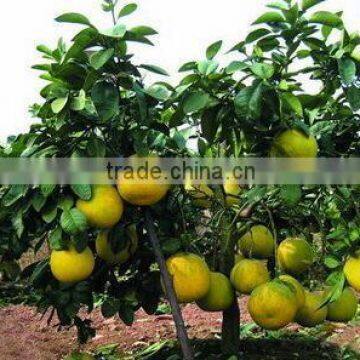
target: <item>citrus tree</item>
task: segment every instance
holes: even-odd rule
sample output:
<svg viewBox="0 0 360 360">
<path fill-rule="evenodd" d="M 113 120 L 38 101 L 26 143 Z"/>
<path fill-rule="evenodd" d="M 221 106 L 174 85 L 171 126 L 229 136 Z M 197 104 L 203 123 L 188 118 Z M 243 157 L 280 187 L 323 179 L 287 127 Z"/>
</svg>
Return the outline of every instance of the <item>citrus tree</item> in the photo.
<svg viewBox="0 0 360 360">
<path fill-rule="evenodd" d="M 186 336 L 175 299 L 181 303 L 196 302 L 204 311 L 223 311 L 222 350 L 226 356 L 238 355 L 240 322 L 237 294 L 250 294 L 249 311 L 255 322 L 266 330 L 279 329 L 294 320 L 304 326 L 314 326 L 326 320 L 349 321 L 354 315 L 358 302 L 346 283 L 359 291 L 359 266 L 360 221 L 359 210 L 360 190 L 358 186 L 285 185 L 281 186 L 241 186 L 231 177 L 221 185 L 194 184 L 186 180 L 183 186 L 140 184 L 135 187 L 120 182 L 117 187 L 81 185 L 64 186 L 46 185 L 37 186 L 15 185 L 1 187 L 0 257 L 3 269 L 14 269 L 14 262 L 30 249 L 37 251 L 47 244 L 52 253 L 27 268 L 22 273 L 39 295 L 38 307 L 42 311 L 56 312 L 63 326 L 77 325 L 82 342 L 94 334 L 90 322 L 77 315 L 83 305 L 91 312 L 95 304 L 100 304 L 104 317 L 119 315 L 126 324 L 131 325 L 138 308 L 153 314 L 163 293 L 171 300 L 180 337 L 186 344 Z M 162 81 L 147 87 L 141 78 L 144 70 L 166 75 L 165 71 L 154 65 L 133 63 L 126 46 L 133 41 L 151 45 L 149 37 L 157 33 L 146 25 L 128 29 L 121 19 L 137 9 L 134 3 L 118 9 L 113 1 L 106 1 L 102 8 L 113 16 L 114 27 L 102 31 L 81 14 L 63 14 L 56 21 L 82 24 L 84 28 L 74 39 L 69 49 L 61 40 L 55 50 L 39 45 L 47 63 L 34 66 L 49 84 L 40 92 L 45 101 L 32 107 L 32 113 L 42 121 L 33 125 L 29 133 L 12 138 L 1 152 L 3 157 L 111 157 L 154 154 L 170 157 L 182 155 L 206 157 L 282 157 L 286 158 L 355 157 L 360 153 L 359 88 L 360 37 L 345 30 L 340 13 L 313 10 L 322 0 L 304 0 L 300 3 L 284 0 L 269 5 L 270 10 L 256 20 L 252 32 L 231 50 L 238 58 L 223 68 L 216 59 L 222 47 L 221 40 L 208 47 L 205 59 L 184 64 L 179 71 L 188 73 L 175 88 Z M 314 81 L 317 90 L 308 91 L 303 85 Z M 196 149 L 188 147 L 190 138 L 197 141 Z M 185 347 L 184 358 L 192 359 L 191 351 Z M 162 289 L 159 268 L 164 281 Z M 20 278 L 16 270 L 12 278 Z"/>
<path fill-rule="evenodd" d="M 43 252 L 44 247 L 50 249 L 51 260 L 46 256 L 25 269 L 22 276 L 28 279 L 40 297 L 37 305 L 42 312 L 52 309 L 51 316 L 56 312 L 62 326 L 77 326 L 80 340 L 84 341 L 94 333 L 88 320 L 82 320 L 77 314 L 81 307 L 86 305 L 89 313 L 97 302 L 101 302 L 103 316 L 108 317 L 118 314 L 127 325 L 134 321 L 134 312 L 141 307 L 151 314 L 156 310 L 161 292 L 159 271 L 153 266 L 155 258 L 147 236 L 143 231 L 145 217 L 140 205 L 154 205 L 166 195 L 168 188 L 161 185 L 152 187 L 148 184 L 145 189 L 150 194 L 135 194 L 132 188 L 121 187 L 121 196 L 128 201 L 126 206 L 115 188 L 110 186 L 75 185 L 71 186 L 45 185 L 37 186 L 23 185 L 1 186 L 1 268 L 14 280 L 18 279 L 18 271 L 9 271 L 17 266 L 15 262 L 27 251 Z M 115 24 L 108 29 L 99 29 L 82 14 L 68 13 L 56 18 L 58 22 L 80 24 L 83 28 L 74 38 L 69 48 L 60 40 L 55 50 L 41 44 L 37 49 L 43 54 L 44 63 L 32 67 L 42 72 L 41 76 L 48 84 L 40 91 L 44 102 L 32 106 L 31 112 L 39 121 L 31 126 L 29 133 L 9 138 L 6 147 L 0 151 L 3 158 L 26 157 L 127 157 L 134 154 L 145 155 L 154 152 L 163 157 L 186 153 L 183 137 L 176 129 L 171 129 L 162 112 L 160 105 L 167 93 L 157 85 L 145 87 L 142 78 L 147 71 L 167 75 L 160 67 L 148 64 L 133 65 L 127 46 L 132 41 L 152 46 L 150 37 L 156 34 L 155 30 L 147 26 L 139 26 L 128 29 L 121 20 L 136 10 L 137 6 L 133 3 L 117 9 L 115 2 L 105 1 L 102 9 L 112 15 Z M 191 230 L 195 225 L 195 218 L 184 219 L 178 210 L 181 202 L 180 192 L 174 191 L 165 201 L 153 207 L 152 212 L 158 236 L 165 241 L 162 245 L 166 255 L 180 248 L 182 240 L 189 243 L 183 224 L 185 220 Z M 146 204 L 136 200 L 146 195 Z M 93 253 L 96 249 L 99 256 L 95 261 Z"/>
<path fill-rule="evenodd" d="M 182 96 L 175 106 L 171 124 L 178 126 L 184 123 L 194 126 L 198 144 L 199 155 L 207 157 L 230 156 L 305 158 L 320 156 L 327 157 L 346 157 L 359 155 L 359 90 L 358 86 L 359 66 L 359 38 L 357 34 L 349 34 L 345 28 L 340 14 L 312 9 L 322 1 L 304 1 L 300 3 L 284 1 L 269 5 L 270 11 L 259 17 L 254 23 L 256 27 L 249 35 L 229 51 L 238 53 L 239 58 L 220 70 L 216 57 L 222 46 L 221 40 L 208 47 L 205 60 L 185 63 L 179 71 L 189 73 L 181 81 L 177 91 L 182 91 Z M 241 239 L 239 246 L 244 255 L 259 258 L 269 258 L 269 264 L 274 275 L 282 269 L 291 273 L 280 257 L 275 262 L 274 253 L 280 242 L 285 238 L 302 236 L 312 243 L 317 251 L 316 265 L 308 272 L 308 267 L 293 272 L 313 287 L 313 278 L 325 280 L 329 276 L 328 282 L 335 286 L 327 295 L 324 303 L 336 300 L 340 295 L 345 282 L 342 270 L 343 261 L 359 247 L 359 212 L 358 205 L 359 189 L 355 187 L 339 186 L 308 186 L 292 185 L 243 189 L 235 184 L 224 183 L 223 191 L 198 189 L 211 202 L 202 205 L 210 207 L 217 215 L 209 225 L 215 244 L 210 248 L 218 251 L 218 269 L 228 276 L 234 264 L 234 249 L 237 241 L 251 226 L 259 223 L 267 226 L 275 239 L 275 248 L 257 228 L 251 228 L 251 235 Z M 224 312 L 223 333 L 223 346 L 226 353 L 235 353 L 237 348 L 239 315 L 236 301 L 232 307 Z M 310 93 L 303 87 L 304 77 L 308 83 L 315 83 L 318 90 Z M 314 260 L 309 251 L 310 263 Z"/>
</svg>

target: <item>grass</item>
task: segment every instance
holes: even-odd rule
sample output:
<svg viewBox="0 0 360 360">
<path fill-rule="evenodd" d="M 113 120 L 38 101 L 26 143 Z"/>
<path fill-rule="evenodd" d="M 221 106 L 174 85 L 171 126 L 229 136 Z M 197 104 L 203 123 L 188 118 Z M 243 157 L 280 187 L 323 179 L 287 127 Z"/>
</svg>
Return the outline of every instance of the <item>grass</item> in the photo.
<svg viewBox="0 0 360 360">
<path fill-rule="evenodd" d="M 252 332 L 256 327 L 252 324 L 248 324 L 242 329 L 243 337 L 241 341 L 241 347 L 240 358 L 244 359 L 259 360 L 289 360 L 293 359 L 330 360 L 358 360 L 360 354 L 346 347 L 339 347 L 329 342 L 322 340 L 322 337 L 328 330 L 319 328 L 313 329 L 308 333 L 304 331 L 297 333 L 283 331 L 269 332 Z M 134 354 L 133 358 L 141 360 L 174 360 L 181 359 L 180 352 L 176 341 L 164 341 L 152 345 Z M 196 355 L 196 359 L 204 359 L 209 360 L 222 359 L 220 347 L 220 340 L 196 340 L 192 342 Z"/>
</svg>

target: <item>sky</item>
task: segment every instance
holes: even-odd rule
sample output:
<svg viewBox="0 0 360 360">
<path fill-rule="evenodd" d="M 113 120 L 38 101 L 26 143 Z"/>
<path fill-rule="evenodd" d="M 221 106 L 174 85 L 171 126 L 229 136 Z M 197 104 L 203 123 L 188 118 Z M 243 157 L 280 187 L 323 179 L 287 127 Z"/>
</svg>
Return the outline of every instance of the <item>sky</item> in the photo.
<svg viewBox="0 0 360 360">
<path fill-rule="evenodd" d="M 14 5 L 15 1 L 3 1 L 1 5 L 0 20 L 0 28 L 2 36 L 2 50 L 0 60 L 2 87 L 0 98 L 0 141 L 4 142 L 8 136 L 27 131 L 30 124 L 34 122 L 28 113 L 29 106 L 40 100 L 39 92 L 45 83 L 38 78 L 39 73 L 31 69 L 32 65 L 41 62 L 40 54 L 35 50 L 37 44 L 44 44 L 54 48 L 59 37 L 63 37 L 67 42 L 81 28 L 77 25 L 61 24 L 54 22 L 54 18 L 66 12 L 81 12 L 88 16 L 95 25 L 101 28 L 111 27 L 111 18 L 100 10 L 101 0 L 33 0 L 16 2 L 20 5 Z M 246 36 L 253 21 L 264 12 L 269 0 L 223 0 L 219 1 L 205 0 L 141 0 L 127 1 L 119 0 L 120 4 L 135 2 L 139 5 L 139 11 L 124 20 L 127 26 L 149 25 L 160 33 L 154 39 L 156 47 L 136 46 L 131 48 L 136 54 L 134 63 L 145 63 L 156 64 L 166 69 L 170 74 L 173 82 L 178 79 L 177 70 L 184 62 L 203 58 L 207 45 L 219 40 L 224 40 L 224 50 L 227 50 Z M 359 0 L 329 0 L 318 7 L 324 10 L 343 11 L 345 23 L 350 31 L 359 31 L 360 8 Z M 150 77 L 149 82 L 159 79 Z"/>
</svg>

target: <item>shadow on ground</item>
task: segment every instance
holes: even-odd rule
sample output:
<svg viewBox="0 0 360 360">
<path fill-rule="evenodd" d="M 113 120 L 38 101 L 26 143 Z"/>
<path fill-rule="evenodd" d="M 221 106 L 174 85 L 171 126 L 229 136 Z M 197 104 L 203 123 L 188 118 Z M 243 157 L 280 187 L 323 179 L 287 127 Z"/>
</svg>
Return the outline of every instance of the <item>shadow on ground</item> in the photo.
<svg viewBox="0 0 360 360">
<path fill-rule="evenodd" d="M 297 359 L 326 360 L 360 360 L 360 354 L 348 348 L 341 348 L 327 341 L 321 341 L 310 336 L 296 335 L 290 335 L 279 339 L 271 338 L 246 338 L 241 340 L 241 351 L 239 355 L 239 359 L 263 360 L 293 360 Z M 175 341 L 163 341 L 165 342 L 155 344 L 133 355 L 135 359 L 148 360 L 174 360 L 181 359 L 180 354 L 180 349 Z M 220 340 L 195 340 L 193 344 L 196 354 L 196 359 L 206 360 L 219 359 L 229 359 L 221 356 L 220 345 Z"/>
</svg>

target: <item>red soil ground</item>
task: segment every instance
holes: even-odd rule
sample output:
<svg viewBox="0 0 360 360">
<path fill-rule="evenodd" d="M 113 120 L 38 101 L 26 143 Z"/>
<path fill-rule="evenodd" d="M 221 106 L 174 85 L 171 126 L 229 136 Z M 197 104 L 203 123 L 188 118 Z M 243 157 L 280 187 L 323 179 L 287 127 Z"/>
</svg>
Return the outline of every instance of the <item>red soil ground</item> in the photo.
<svg viewBox="0 0 360 360">
<path fill-rule="evenodd" d="M 0 310 L 0 360 L 59 360 L 74 350 L 79 350 L 76 340 L 76 333 L 75 329 L 59 332 L 56 326 L 56 318 L 52 322 L 52 326 L 48 327 L 46 316 L 43 320 L 32 308 L 24 306 L 11 306 Z M 137 319 L 132 327 L 125 327 L 119 319 L 103 319 L 98 310 L 89 316 L 97 332 L 96 337 L 80 350 L 92 350 L 103 344 L 119 343 L 119 350 L 126 352 L 138 348 L 142 348 L 157 341 L 175 337 L 172 318 L 168 315 L 148 316 L 142 311 L 137 312 Z M 183 310 L 185 321 L 189 329 L 189 337 L 203 339 L 212 338 L 221 331 L 221 313 L 207 313 L 203 312 L 193 305 L 186 305 Z M 332 330 L 331 342 L 341 345 L 347 344 L 360 351 L 360 326 L 339 326 Z M 241 299 L 242 323 L 251 321 L 245 305 L 246 299 Z M 292 331 L 298 331 L 298 327 L 291 326 Z"/>
</svg>

